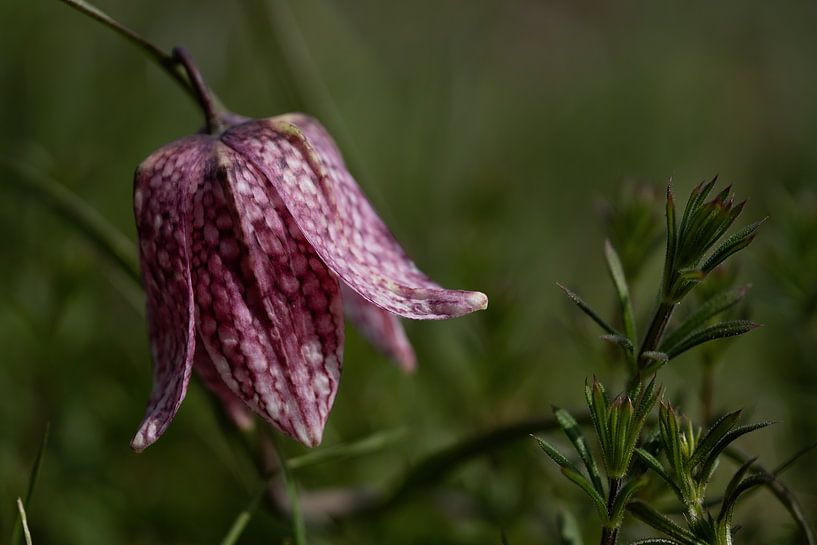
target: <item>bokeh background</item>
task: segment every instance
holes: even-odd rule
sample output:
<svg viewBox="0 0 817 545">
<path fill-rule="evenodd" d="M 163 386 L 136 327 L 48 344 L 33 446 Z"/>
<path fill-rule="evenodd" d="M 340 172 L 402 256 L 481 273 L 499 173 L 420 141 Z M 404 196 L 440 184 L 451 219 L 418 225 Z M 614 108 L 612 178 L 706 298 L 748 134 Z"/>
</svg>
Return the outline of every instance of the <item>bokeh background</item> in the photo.
<svg viewBox="0 0 817 545">
<path fill-rule="evenodd" d="M 552 404 L 579 409 L 584 379 L 595 373 L 614 384 L 622 376 L 594 331 L 554 285 L 563 281 L 609 313 L 614 303 L 600 248 L 607 232 L 603 211 L 642 183 L 656 194 L 653 206 L 660 229 L 661 193 L 670 177 L 682 201 L 692 185 L 715 174 L 751 201 L 740 223 L 771 215 L 755 245 L 738 257 L 740 278 L 754 285 L 746 312 L 767 326 L 728 346 L 717 367 L 717 408 L 745 407 L 748 417 L 781 423 L 740 443 L 771 467 L 817 437 L 815 289 L 817 219 L 817 4 L 811 1 L 687 3 L 448 0 L 389 2 L 370 0 L 174 0 L 99 0 L 99 6 L 162 46 L 187 45 L 214 89 L 235 112 L 260 117 L 301 109 L 318 117 L 335 134 L 372 202 L 421 267 L 446 286 L 484 290 L 491 300 L 490 310 L 450 322 L 406 324 L 420 361 L 418 373 L 407 377 L 349 331 L 343 380 L 323 444 L 331 446 L 389 430 L 403 430 L 403 439 L 377 452 L 297 472 L 305 493 L 330 487 L 390 487 L 423 457 L 468 436 L 517 420 L 547 415 Z M 20 189 L 19 167 L 48 175 L 76 193 L 132 240 L 132 173 L 153 148 L 199 129 L 200 114 L 169 78 L 122 38 L 54 0 L 3 0 L 0 11 L 0 537 L 10 534 L 16 496 L 23 494 L 46 422 L 52 433 L 29 514 L 35 544 L 217 544 L 258 487 L 249 460 L 219 426 L 217 413 L 197 383 L 164 438 L 142 455 L 132 454 L 127 445 L 143 413 L 150 386 L 150 363 L 139 290 L 75 228 Z M 499 543 L 503 529 L 509 543 L 556 543 L 556 514 L 568 507 L 594 543 L 594 513 L 527 438 L 476 458 L 399 505 L 370 517 L 309 524 L 309 543 Z M 763 491 L 739 511 L 742 543 L 802 543 L 785 512 Z M 693 353 L 673 363 L 661 377 L 691 415 L 698 411 L 699 357 Z M 261 506 L 239 543 L 279 543 L 289 534 L 286 519 Z M 811 455 L 783 479 L 797 492 L 811 521 L 817 520 L 817 472 Z M 646 319 L 656 290 L 661 256 L 653 255 L 634 287 L 638 311 Z M 295 457 L 305 449 L 286 441 L 284 451 Z"/>
</svg>

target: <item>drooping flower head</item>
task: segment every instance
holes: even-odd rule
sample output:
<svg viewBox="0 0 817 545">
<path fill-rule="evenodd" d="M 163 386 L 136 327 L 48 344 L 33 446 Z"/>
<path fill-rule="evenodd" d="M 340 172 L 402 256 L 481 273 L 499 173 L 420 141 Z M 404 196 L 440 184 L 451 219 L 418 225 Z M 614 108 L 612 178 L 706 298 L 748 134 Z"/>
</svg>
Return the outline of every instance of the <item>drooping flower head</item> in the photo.
<svg viewBox="0 0 817 545">
<path fill-rule="evenodd" d="M 318 445 L 338 387 L 343 353 L 343 308 L 379 348 L 410 370 L 415 358 L 398 318 L 446 319 L 486 308 L 488 299 L 482 293 L 441 288 L 415 266 L 371 206 L 346 168 L 334 141 L 317 121 L 300 113 L 253 121 L 230 114 L 221 116 L 215 130 L 178 140 L 154 152 L 138 167 L 135 178 L 134 203 L 154 369 L 154 384 L 146 415 L 131 445 L 139 451 L 153 443 L 165 430 L 182 402 L 194 367 L 237 424 L 247 423 L 246 407 L 307 446 Z"/>
</svg>

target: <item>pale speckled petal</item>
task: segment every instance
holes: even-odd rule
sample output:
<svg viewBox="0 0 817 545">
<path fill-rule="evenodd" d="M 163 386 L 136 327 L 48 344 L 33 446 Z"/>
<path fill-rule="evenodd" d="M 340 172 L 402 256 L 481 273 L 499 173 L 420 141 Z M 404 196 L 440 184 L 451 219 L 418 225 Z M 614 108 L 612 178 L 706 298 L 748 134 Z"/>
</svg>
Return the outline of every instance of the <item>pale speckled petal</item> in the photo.
<svg viewBox="0 0 817 545">
<path fill-rule="evenodd" d="M 270 119 L 253 121 L 231 128 L 222 135 L 222 141 L 252 161 L 270 180 L 306 238 L 333 272 L 360 295 L 381 308 L 404 317 L 418 319 L 445 319 L 487 308 L 487 297 L 479 292 L 444 289 L 432 281 L 415 266 L 375 212 L 346 168 L 333 141 L 316 120 L 300 114 L 291 114 Z"/>
<path fill-rule="evenodd" d="M 192 255 L 193 281 L 202 341 L 226 385 L 256 412 L 283 432 L 312 447 L 318 444 L 338 387 L 342 359 L 343 323 L 339 284 L 305 238 L 267 179 L 243 158 L 226 146 L 217 144 L 212 158 L 208 161 L 203 183 L 193 200 Z"/>
<path fill-rule="evenodd" d="M 341 290 L 346 315 L 355 325 L 361 334 L 373 345 L 386 356 L 398 363 L 401 369 L 406 372 L 413 372 L 416 368 L 416 356 L 398 316 L 375 305 L 363 298 L 343 283 Z"/>
<path fill-rule="evenodd" d="M 188 227 L 193 190 L 202 173 L 202 158 L 209 148 L 211 139 L 204 136 L 193 136 L 172 143 L 155 152 L 141 164 L 136 173 L 134 187 L 134 206 L 143 282 L 146 295 L 148 323 L 154 369 L 153 388 L 145 417 L 131 443 L 133 449 L 140 451 L 154 442 L 165 430 L 175 415 L 185 395 L 192 367 L 195 347 L 194 311 L 189 260 L 189 232 Z"/>
<path fill-rule="evenodd" d="M 254 423 L 250 409 L 242 400 L 229 389 L 216 368 L 205 348 L 199 341 L 196 346 L 193 369 L 203 384 L 219 400 L 224 411 L 229 419 L 238 428 L 246 431 L 253 429 Z"/>
</svg>

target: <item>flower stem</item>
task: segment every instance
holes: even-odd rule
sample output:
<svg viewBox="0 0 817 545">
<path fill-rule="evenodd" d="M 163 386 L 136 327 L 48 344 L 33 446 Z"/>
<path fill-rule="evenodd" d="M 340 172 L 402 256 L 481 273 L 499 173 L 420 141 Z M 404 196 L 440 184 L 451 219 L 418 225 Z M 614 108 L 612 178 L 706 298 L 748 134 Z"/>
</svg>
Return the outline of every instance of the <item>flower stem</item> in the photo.
<svg viewBox="0 0 817 545">
<path fill-rule="evenodd" d="M 188 51 L 182 47 L 175 47 L 173 50 L 173 59 L 181 64 L 184 68 L 194 91 L 197 101 L 205 116 L 206 126 L 206 132 L 210 134 L 216 134 L 224 130 L 225 126 L 223 119 L 223 109 L 219 104 L 212 92 L 204 81 L 203 77 Z"/>
<path fill-rule="evenodd" d="M 100 22 L 143 50 L 157 65 L 163 69 L 192 97 L 196 98 L 194 89 L 179 66 L 177 59 L 172 55 L 167 53 L 144 37 L 124 25 L 95 6 L 83 0 L 58 0 Z"/>
</svg>

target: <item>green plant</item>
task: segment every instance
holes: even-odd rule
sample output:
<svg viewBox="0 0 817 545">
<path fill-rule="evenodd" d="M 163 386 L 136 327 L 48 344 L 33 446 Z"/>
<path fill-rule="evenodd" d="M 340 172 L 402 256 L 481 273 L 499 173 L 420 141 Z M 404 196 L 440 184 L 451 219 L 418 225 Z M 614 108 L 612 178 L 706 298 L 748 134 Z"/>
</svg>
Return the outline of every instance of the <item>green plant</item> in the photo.
<svg viewBox="0 0 817 545">
<path fill-rule="evenodd" d="M 732 477 L 720 500 L 712 500 L 708 489 L 723 454 L 743 435 L 770 425 L 770 421 L 738 426 L 739 410 L 722 415 L 705 432 L 689 418 L 680 415 L 668 401 L 660 401 L 665 391 L 656 384 L 657 374 L 666 364 L 699 345 L 749 332 L 759 324 L 728 314 L 746 295 L 747 287 L 734 288 L 735 274 L 720 274 L 722 263 L 751 243 L 764 219 L 750 224 L 723 238 L 744 208 L 745 202 L 736 203 L 729 187 L 707 200 L 716 183 L 716 179 L 694 187 L 679 222 L 671 186 L 666 193 L 666 253 L 655 310 L 643 336 L 639 336 L 625 268 L 611 242 L 605 244 L 606 263 L 618 298 L 620 331 L 572 291 L 562 287 L 573 302 L 604 331 L 603 339 L 619 346 L 627 366 L 627 387 L 610 401 L 606 388 L 595 378 L 585 386 L 585 398 L 597 445 L 596 455 L 576 419 L 563 409 L 554 409 L 556 419 L 578 455 L 579 464 L 544 439 L 537 438 L 539 446 L 592 501 L 599 516 L 601 530 L 600 545 L 616 545 L 628 513 L 662 533 L 665 537 L 642 539 L 638 544 L 731 545 L 735 530 L 733 515 L 740 498 L 757 486 L 776 482 L 776 476 L 758 467 L 753 459 L 744 462 Z M 663 514 L 656 506 L 661 492 L 671 490 L 681 504 L 683 523 Z M 670 322 L 676 309 L 685 300 L 693 305 L 677 323 Z M 694 298 L 686 297 L 710 276 L 716 278 Z M 810 544 L 814 540 L 808 527 L 802 529 Z M 797 502 L 789 494 L 781 494 L 787 503 Z M 638 270 L 637 265 L 630 263 L 629 270 Z M 719 504 L 717 514 L 709 510 Z M 649 223 L 630 220 L 633 225 Z M 657 486 L 646 486 L 656 480 Z"/>
</svg>

